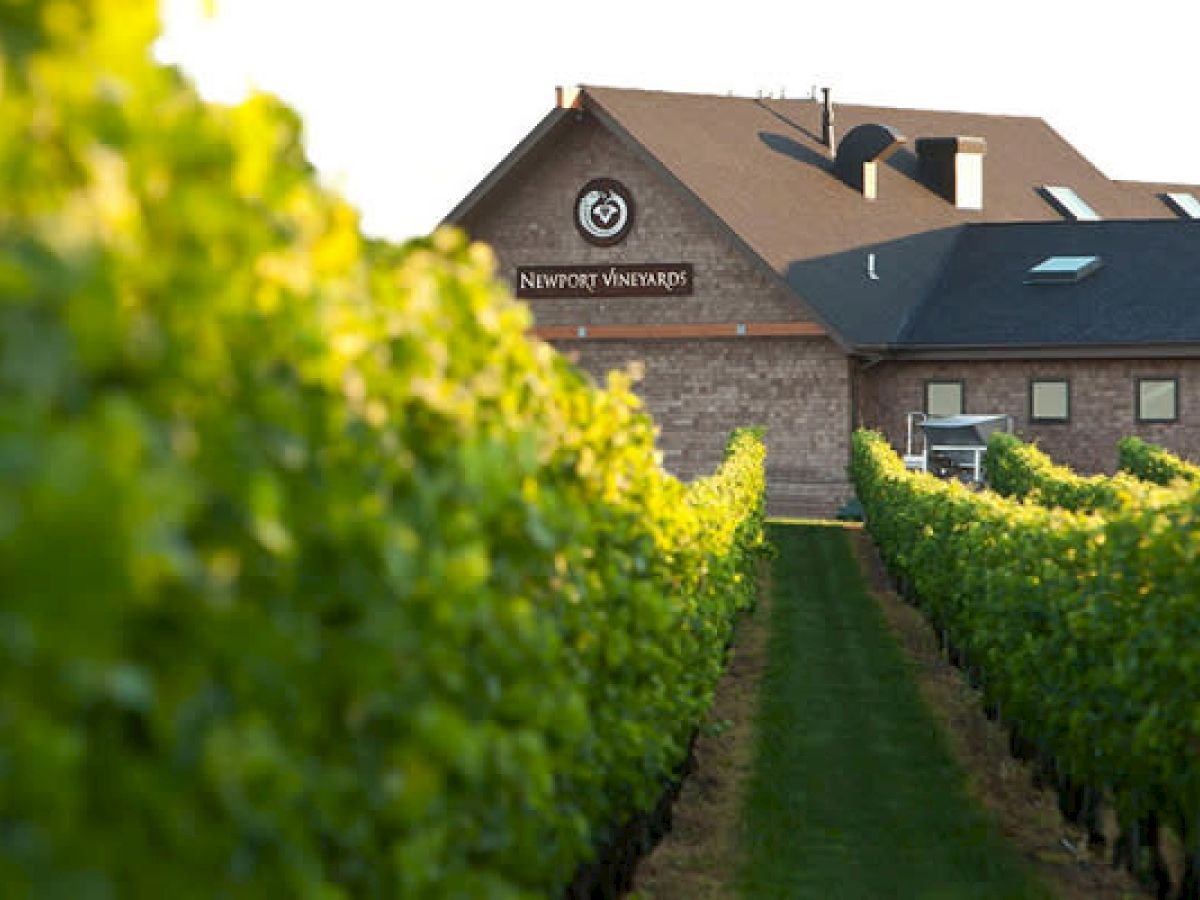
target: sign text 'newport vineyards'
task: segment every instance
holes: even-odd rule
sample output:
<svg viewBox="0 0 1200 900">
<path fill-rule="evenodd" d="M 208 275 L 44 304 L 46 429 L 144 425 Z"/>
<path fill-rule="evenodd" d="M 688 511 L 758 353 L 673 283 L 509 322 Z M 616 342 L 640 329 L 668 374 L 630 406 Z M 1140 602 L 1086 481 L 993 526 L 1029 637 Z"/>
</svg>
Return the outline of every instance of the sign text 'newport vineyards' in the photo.
<svg viewBox="0 0 1200 900">
<path fill-rule="evenodd" d="M 665 264 L 650 263 L 644 264 L 549 266 L 517 267 L 517 296 L 524 299 L 580 297 L 668 296 L 692 295 L 693 290 L 693 267 L 691 263 L 673 263 Z"/>
</svg>

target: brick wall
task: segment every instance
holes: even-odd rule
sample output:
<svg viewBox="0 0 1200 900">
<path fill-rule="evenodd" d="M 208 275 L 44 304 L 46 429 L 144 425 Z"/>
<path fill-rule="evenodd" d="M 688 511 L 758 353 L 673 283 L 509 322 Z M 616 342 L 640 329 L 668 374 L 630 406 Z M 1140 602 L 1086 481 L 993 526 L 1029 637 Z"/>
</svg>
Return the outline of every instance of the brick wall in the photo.
<svg viewBox="0 0 1200 900">
<path fill-rule="evenodd" d="M 774 515 L 831 516 L 850 493 L 846 477 L 850 419 L 848 358 L 828 339 L 742 338 L 714 340 L 563 342 L 559 346 L 583 368 L 598 376 L 636 361 L 644 366 L 645 376 L 637 390 L 660 429 L 660 445 L 667 470 L 687 479 L 710 473 L 720 461 L 728 434 L 736 427 L 761 424 L 767 428 L 768 509 Z"/>
<path fill-rule="evenodd" d="M 1163 445 L 1191 459 L 1200 460 L 1200 359 L 1157 360 L 1058 360 L 931 362 L 887 362 L 874 367 L 858 375 L 860 420 L 868 426 L 883 431 L 898 450 L 904 448 L 906 412 L 923 409 L 926 380 L 962 380 L 964 384 L 964 413 L 1005 413 L 1013 415 L 1018 435 L 1034 441 L 1053 458 L 1083 473 L 1112 472 L 1116 465 L 1116 442 L 1129 433 Z M 1173 424 L 1138 424 L 1135 419 L 1135 384 L 1140 377 L 1178 377 L 1179 422 Z M 1068 379 L 1070 383 L 1070 421 L 1063 423 L 1030 423 L 1030 378 Z"/>
<path fill-rule="evenodd" d="M 694 266 L 694 294 L 686 297 L 543 299 L 529 301 L 538 325 L 634 325 L 813 321 L 812 313 L 777 278 L 749 256 L 696 203 L 666 181 L 606 129 L 585 115 L 530 155 L 463 223 L 473 238 L 489 242 L 498 254 L 501 276 L 513 284 L 517 265 L 689 262 Z M 639 360 L 646 374 L 636 389 L 658 424 L 665 468 L 687 480 L 711 472 L 721 459 L 729 431 L 743 425 L 767 426 L 769 508 L 773 514 L 831 515 L 850 492 L 845 478 L 850 418 L 849 359 L 827 338 L 744 337 L 696 340 L 560 341 L 556 345 L 599 379 L 609 370 Z M 626 241 L 612 248 L 597 248 L 584 241 L 573 224 L 573 204 L 582 185 L 597 176 L 615 178 L 631 189 L 636 205 L 635 226 Z"/>
</svg>

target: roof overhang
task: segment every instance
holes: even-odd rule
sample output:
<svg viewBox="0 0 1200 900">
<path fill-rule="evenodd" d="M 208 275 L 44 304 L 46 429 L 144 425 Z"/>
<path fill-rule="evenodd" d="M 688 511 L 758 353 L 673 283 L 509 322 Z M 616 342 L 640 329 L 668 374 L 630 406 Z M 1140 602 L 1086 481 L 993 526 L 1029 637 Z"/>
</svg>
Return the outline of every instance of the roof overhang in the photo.
<svg viewBox="0 0 1200 900">
<path fill-rule="evenodd" d="M 1200 343 L 1181 342 L 1169 344 L 1082 345 L 1076 344 L 992 346 L 882 346 L 854 348 L 853 355 L 880 361 L 948 361 L 1066 359 L 1200 359 Z"/>
<path fill-rule="evenodd" d="M 443 218 L 441 225 L 460 225 L 489 193 L 552 133 L 564 122 L 579 114 L 575 109 L 565 108 L 555 108 L 549 112 L 511 152 L 456 206 Z"/>
</svg>

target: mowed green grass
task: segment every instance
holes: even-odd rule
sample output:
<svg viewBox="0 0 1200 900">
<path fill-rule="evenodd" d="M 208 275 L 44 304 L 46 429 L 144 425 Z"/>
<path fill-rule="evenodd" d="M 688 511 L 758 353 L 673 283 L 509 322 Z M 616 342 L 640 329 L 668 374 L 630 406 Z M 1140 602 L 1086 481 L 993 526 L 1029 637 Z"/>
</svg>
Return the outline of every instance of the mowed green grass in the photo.
<svg viewBox="0 0 1200 900">
<path fill-rule="evenodd" d="M 865 898 L 1035 898 L 1052 896 L 1027 870 L 976 801 L 967 795 L 964 777 L 920 696 L 909 667 L 865 585 L 846 530 L 836 525 L 774 524 L 770 532 L 779 553 L 773 564 L 769 659 L 761 690 L 754 765 L 743 811 L 740 883 L 743 898 L 820 898 L 826 900 Z"/>
</svg>

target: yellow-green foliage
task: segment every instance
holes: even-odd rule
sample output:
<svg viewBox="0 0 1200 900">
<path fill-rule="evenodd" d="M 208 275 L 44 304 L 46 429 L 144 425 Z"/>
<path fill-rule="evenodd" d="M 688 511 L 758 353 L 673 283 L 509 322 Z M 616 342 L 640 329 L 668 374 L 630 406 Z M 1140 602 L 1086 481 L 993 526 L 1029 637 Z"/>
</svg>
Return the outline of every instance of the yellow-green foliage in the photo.
<svg viewBox="0 0 1200 900">
<path fill-rule="evenodd" d="M 608 826 L 655 800 L 709 703 L 736 611 L 753 600 L 752 565 L 761 548 L 762 442 L 742 435 L 716 475 L 686 487 L 660 470 L 652 426 L 621 375 L 600 391 L 544 345 L 527 341 L 528 313 L 495 282 L 491 252 L 447 230 L 399 249 L 362 240 L 353 211 L 318 186 L 302 155 L 295 116 L 265 96 L 228 110 L 205 107 L 175 73 L 152 66 L 145 50 L 156 29 L 154 4 L 142 0 L 0 4 L 0 728 L 0 894 L 84 897 L 507 897 L 556 894 Z"/>
<path fill-rule="evenodd" d="M 1102 513 L 1081 513 L 970 491 L 955 483 L 907 471 L 880 434 L 859 431 L 854 438 L 852 473 L 869 528 L 890 568 L 911 587 L 936 624 L 962 648 L 1004 716 L 1060 761 L 1074 781 L 1110 792 L 1124 818 L 1155 809 L 1168 818 L 1193 848 L 1200 839 L 1200 757 L 1200 672 L 1195 648 L 1200 645 L 1200 581 L 1195 574 L 1200 551 L 1200 509 L 1194 496 L 1176 492 L 1171 504 L 1126 503 Z"/>
<path fill-rule="evenodd" d="M 996 432 L 989 437 L 986 458 L 988 485 L 1002 495 L 1018 498 L 1027 498 L 1036 503 L 1079 511 L 1113 509 L 1132 504 L 1167 502 L 1172 498 L 1161 490 L 1129 474 L 1080 476 L 1068 467 L 1056 464 L 1038 448 L 1008 433 Z"/>
<path fill-rule="evenodd" d="M 1142 479 L 1159 485 L 1168 486 L 1180 483 L 1194 484 L 1200 481 L 1200 467 L 1179 458 L 1162 447 L 1145 441 L 1135 436 L 1127 436 L 1118 442 L 1118 464 L 1120 469 Z"/>
</svg>

